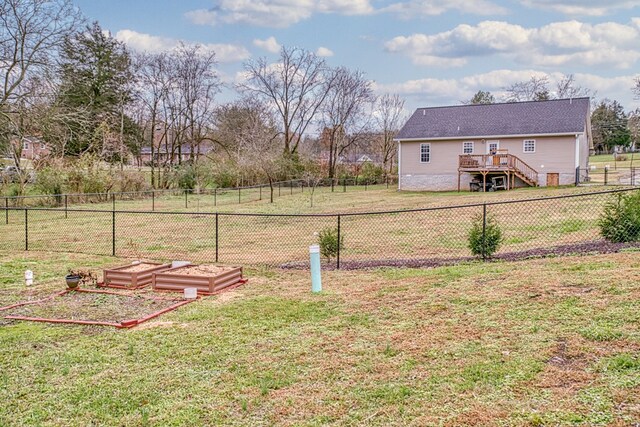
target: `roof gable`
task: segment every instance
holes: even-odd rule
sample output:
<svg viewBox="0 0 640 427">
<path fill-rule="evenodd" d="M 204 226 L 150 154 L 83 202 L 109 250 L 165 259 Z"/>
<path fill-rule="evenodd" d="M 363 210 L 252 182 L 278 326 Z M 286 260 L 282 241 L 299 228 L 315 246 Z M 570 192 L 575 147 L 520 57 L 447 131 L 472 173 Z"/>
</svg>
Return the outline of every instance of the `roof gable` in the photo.
<svg viewBox="0 0 640 427">
<path fill-rule="evenodd" d="M 590 107 L 590 98 L 568 99 L 491 104 L 463 105 L 417 109 L 396 136 L 396 140 L 411 139 L 446 139 L 470 137 L 520 135 L 534 135 L 572 133 L 580 133 L 584 131 Z"/>
</svg>

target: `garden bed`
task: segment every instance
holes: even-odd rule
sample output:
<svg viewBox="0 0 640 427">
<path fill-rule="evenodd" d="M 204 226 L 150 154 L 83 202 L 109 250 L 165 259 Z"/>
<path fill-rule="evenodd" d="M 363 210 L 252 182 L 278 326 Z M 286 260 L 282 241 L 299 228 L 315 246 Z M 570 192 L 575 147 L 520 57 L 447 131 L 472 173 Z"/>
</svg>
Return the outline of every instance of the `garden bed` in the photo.
<svg viewBox="0 0 640 427">
<path fill-rule="evenodd" d="M 228 287 L 240 284 L 246 282 L 242 276 L 242 267 L 235 267 L 208 265 L 191 265 L 187 266 L 178 267 L 153 274 L 153 290 L 176 291 L 182 291 L 186 288 L 196 288 L 200 294 L 212 294 Z"/>
<path fill-rule="evenodd" d="M 137 264 L 131 264 L 119 267 L 104 270 L 103 275 L 103 284 L 100 286 L 123 289 L 135 289 L 144 287 L 152 283 L 153 277 L 153 273 L 169 269 L 171 264 L 163 264 L 147 262 L 142 262 Z"/>
<path fill-rule="evenodd" d="M 4 308 L 3 313 L 5 319 L 58 323 L 111 326 L 122 328 L 130 328 L 193 301 L 170 298 L 149 297 L 144 295 L 124 294 L 107 291 L 78 289 L 63 291 L 41 300 L 15 304 Z"/>
</svg>

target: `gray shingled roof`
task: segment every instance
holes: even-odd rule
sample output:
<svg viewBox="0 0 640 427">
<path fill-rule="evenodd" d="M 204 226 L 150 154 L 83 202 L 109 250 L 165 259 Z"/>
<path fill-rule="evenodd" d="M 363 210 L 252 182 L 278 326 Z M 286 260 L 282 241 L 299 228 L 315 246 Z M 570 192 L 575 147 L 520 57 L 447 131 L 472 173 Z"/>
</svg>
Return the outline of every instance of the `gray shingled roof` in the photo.
<svg viewBox="0 0 640 427">
<path fill-rule="evenodd" d="M 590 98 L 558 99 L 557 100 L 475 105 L 463 105 L 417 109 L 397 135 L 395 139 L 443 138 L 549 134 L 570 133 L 579 133 L 584 131 L 590 107 Z"/>
</svg>

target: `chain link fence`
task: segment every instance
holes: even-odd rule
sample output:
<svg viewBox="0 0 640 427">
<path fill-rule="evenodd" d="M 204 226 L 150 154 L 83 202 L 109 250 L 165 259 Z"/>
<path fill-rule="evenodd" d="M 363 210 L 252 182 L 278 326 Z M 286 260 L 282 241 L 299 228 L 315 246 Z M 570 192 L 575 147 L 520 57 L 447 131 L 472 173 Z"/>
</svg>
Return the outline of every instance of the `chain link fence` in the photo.
<svg viewBox="0 0 640 427">
<path fill-rule="evenodd" d="M 635 242 L 613 243 L 604 239 L 598 224 L 607 205 L 614 206 L 621 195 L 637 195 L 640 189 L 620 189 L 542 198 L 396 211 L 334 214 L 249 214 L 194 211 L 183 212 L 21 207 L 5 207 L 0 225 L 0 250 L 15 251 L 48 251 L 73 252 L 139 259 L 160 260 L 184 259 L 194 262 L 218 262 L 230 264 L 259 265 L 286 268 L 306 268 L 308 264 L 308 245 L 318 242 L 318 233 L 332 235 L 322 260 L 327 267 L 352 269 L 385 266 L 431 266 L 451 264 L 475 259 L 468 243 L 472 227 L 480 227 L 482 239 L 488 234 L 487 225 L 496 224 L 500 231 L 500 244 L 495 254 L 481 252 L 477 257 L 509 259 L 591 252 L 611 252 L 639 244 Z M 620 227 L 637 227 L 635 223 L 623 222 Z"/>
<path fill-rule="evenodd" d="M 0 196 L 1 208 L 32 207 L 74 209 L 95 209 L 161 211 L 172 211 L 181 209 L 192 210 L 197 212 L 222 206 L 263 201 L 270 202 L 282 197 L 312 191 L 319 193 L 328 192 L 366 191 L 370 189 L 387 189 L 397 185 L 397 176 L 380 179 L 331 179 L 305 180 L 301 179 L 275 182 L 271 184 L 225 188 L 203 189 L 161 189 L 125 192 L 85 193 L 17 196 Z"/>
</svg>

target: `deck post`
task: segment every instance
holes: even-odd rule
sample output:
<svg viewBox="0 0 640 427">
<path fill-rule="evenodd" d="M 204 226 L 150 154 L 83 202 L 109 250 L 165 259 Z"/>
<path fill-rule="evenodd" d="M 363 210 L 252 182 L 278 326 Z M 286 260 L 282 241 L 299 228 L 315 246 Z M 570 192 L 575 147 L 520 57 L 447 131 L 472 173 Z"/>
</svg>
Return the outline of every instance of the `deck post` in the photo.
<svg viewBox="0 0 640 427">
<path fill-rule="evenodd" d="M 460 192 L 461 188 L 461 173 L 459 169 L 458 172 L 458 180 L 457 191 Z"/>
<path fill-rule="evenodd" d="M 482 173 L 483 177 L 483 192 L 486 192 L 486 172 L 483 171 Z"/>
</svg>

